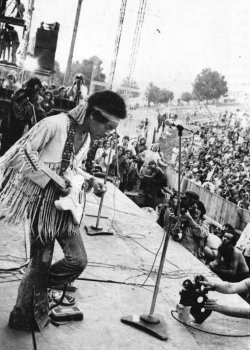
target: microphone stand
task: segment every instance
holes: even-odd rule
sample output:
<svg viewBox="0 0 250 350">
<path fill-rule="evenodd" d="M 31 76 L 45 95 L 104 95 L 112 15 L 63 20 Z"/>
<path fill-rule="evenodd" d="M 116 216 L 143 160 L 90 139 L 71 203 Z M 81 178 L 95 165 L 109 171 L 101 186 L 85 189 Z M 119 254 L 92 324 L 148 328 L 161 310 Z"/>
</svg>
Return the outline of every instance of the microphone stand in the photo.
<svg viewBox="0 0 250 350">
<path fill-rule="evenodd" d="M 87 226 L 85 224 L 85 228 L 86 230 L 88 235 L 92 236 L 99 235 L 113 235 L 114 233 L 114 229 L 113 231 L 111 226 L 102 228 L 104 227 L 99 226 L 101 213 L 103 204 L 104 197 L 105 193 L 103 193 L 100 201 L 99 206 L 96 223 L 95 225 Z M 108 163 L 106 169 L 104 180 L 104 185 L 106 184 L 108 176 L 112 151 L 113 142 L 111 141 L 110 151 L 109 152 L 108 159 Z"/>
<path fill-rule="evenodd" d="M 193 132 L 193 131 L 186 128 L 181 125 L 171 124 L 171 125 L 176 127 L 178 131 L 179 143 L 179 150 L 178 169 L 178 180 L 177 199 L 177 220 L 173 230 L 177 230 L 180 228 L 181 222 L 180 209 L 180 205 L 181 199 L 180 201 L 181 193 L 181 161 L 182 143 L 182 138 L 183 130 L 190 131 L 188 132 Z"/>
<path fill-rule="evenodd" d="M 180 223 L 180 202 L 181 184 L 181 160 L 182 142 L 182 135 L 184 128 L 183 126 L 179 125 L 175 126 L 177 127 L 179 140 L 179 151 L 178 168 L 178 177 L 177 202 L 177 223 L 179 229 Z"/>
<path fill-rule="evenodd" d="M 151 304 L 150 310 L 148 314 L 143 314 L 139 316 L 134 315 L 126 316 L 121 317 L 121 321 L 124 323 L 139 329 L 159 339 L 164 340 L 168 340 L 166 329 L 166 325 L 163 316 L 154 313 L 156 302 L 157 297 L 159 290 L 160 282 L 164 265 L 167 250 L 171 229 L 173 216 L 170 213 L 169 209 L 167 208 L 165 217 L 164 228 L 165 238 L 159 267 L 155 286 Z"/>
</svg>

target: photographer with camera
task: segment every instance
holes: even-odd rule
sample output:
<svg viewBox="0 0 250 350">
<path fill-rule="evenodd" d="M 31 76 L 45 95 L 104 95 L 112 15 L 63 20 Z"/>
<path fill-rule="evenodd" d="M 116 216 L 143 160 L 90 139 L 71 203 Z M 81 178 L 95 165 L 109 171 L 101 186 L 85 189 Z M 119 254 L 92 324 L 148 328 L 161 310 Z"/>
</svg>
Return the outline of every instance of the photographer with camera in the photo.
<svg viewBox="0 0 250 350">
<path fill-rule="evenodd" d="M 88 91 L 86 86 L 85 85 L 85 80 L 83 74 L 79 73 L 77 74 L 76 74 L 72 85 L 67 92 L 67 97 L 72 101 L 76 102 L 77 104 L 81 104 L 85 102 L 86 100 L 88 95 Z"/>
<path fill-rule="evenodd" d="M 183 236 L 181 241 L 182 245 L 198 258 L 203 258 L 203 254 L 204 254 L 203 250 L 205 245 L 205 240 L 208 236 L 209 232 L 209 228 L 208 224 L 203 217 L 206 212 L 205 208 L 202 202 L 198 200 L 194 200 L 196 201 L 190 203 L 187 207 L 181 208 L 181 222 L 185 221 L 183 228 Z"/>
<path fill-rule="evenodd" d="M 225 282 L 221 281 L 211 282 L 206 278 L 204 278 L 204 281 L 200 281 L 200 284 L 204 286 L 207 291 L 211 290 L 212 291 L 216 291 L 220 293 L 227 294 L 234 294 L 239 293 L 237 294 L 243 295 L 241 294 L 249 295 L 250 291 L 250 278 L 245 279 L 240 282 L 235 283 Z M 206 310 L 210 310 L 215 311 L 228 316 L 243 318 L 250 319 L 250 306 L 246 307 L 246 308 L 235 306 L 226 305 L 218 304 L 216 300 L 207 300 L 204 305 Z"/>
</svg>

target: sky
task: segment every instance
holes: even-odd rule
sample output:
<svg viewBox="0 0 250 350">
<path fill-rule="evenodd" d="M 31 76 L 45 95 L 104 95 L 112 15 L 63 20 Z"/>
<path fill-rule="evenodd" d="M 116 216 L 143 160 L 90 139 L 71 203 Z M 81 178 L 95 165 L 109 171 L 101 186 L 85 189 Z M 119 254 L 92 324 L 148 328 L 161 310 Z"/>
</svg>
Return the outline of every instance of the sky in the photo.
<svg viewBox="0 0 250 350">
<path fill-rule="evenodd" d="M 217 71 L 225 76 L 230 90 L 250 92 L 250 0 L 147 0 L 147 5 L 135 67 L 134 77 L 142 91 L 151 82 L 160 87 L 172 90 L 177 98 L 185 91 L 191 91 L 193 81 L 203 68 L 210 68 Z M 114 55 L 114 46 L 117 30 L 121 0 L 83 0 L 76 41 L 73 60 L 87 59 L 96 54 L 103 62 L 104 73 L 108 76 Z M 78 0 L 35 0 L 31 36 L 35 35 L 36 30 L 42 21 L 49 23 L 56 21 L 60 23 L 60 27 L 56 55 L 56 59 L 59 63 L 62 71 L 66 68 Z M 127 0 L 127 5 L 115 74 L 114 85 L 118 85 L 128 76 L 131 51 L 136 21 L 140 0 Z M 24 4 L 28 0 L 23 0 Z"/>
</svg>

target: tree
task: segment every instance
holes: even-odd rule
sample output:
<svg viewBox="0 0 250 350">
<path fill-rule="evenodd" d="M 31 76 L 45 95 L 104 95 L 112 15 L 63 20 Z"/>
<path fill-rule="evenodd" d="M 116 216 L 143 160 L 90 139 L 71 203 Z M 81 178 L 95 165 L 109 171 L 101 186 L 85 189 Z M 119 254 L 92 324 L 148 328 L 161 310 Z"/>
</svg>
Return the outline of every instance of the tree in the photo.
<svg viewBox="0 0 250 350">
<path fill-rule="evenodd" d="M 174 96 L 173 92 L 170 91 L 166 89 L 160 89 L 159 95 L 158 97 L 159 103 L 168 103 L 168 102 L 173 100 Z"/>
<path fill-rule="evenodd" d="M 148 86 L 145 93 L 148 103 L 149 106 L 151 101 L 152 102 L 156 104 L 159 103 L 166 103 L 173 100 L 174 96 L 173 92 L 170 91 L 165 89 L 160 89 L 160 88 L 156 86 L 151 82 Z"/>
<path fill-rule="evenodd" d="M 80 73 L 84 75 L 85 77 L 86 85 L 88 89 L 90 85 L 91 77 L 95 80 L 101 82 L 105 82 L 106 77 L 103 73 L 103 68 L 101 67 L 102 63 L 103 63 L 101 59 L 96 56 L 93 56 L 88 59 L 83 59 L 82 62 L 77 61 L 72 64 L 70 79 L 70 84 L 72 84 L 75 74 Z"/>
<path fill-rule="evenodd" d="M 188 92 L 184 92 L 184 94 L 183 92 L 180 99 L 183 101 L 187 102 L 189 105 L 189 103 L 193 98 L 192 94 Z"/>
<path fill-rule="evenodd" d="M 209 68 L 205 68 L 207 69 L 203 69 L 201 73 L 197 75 L 197 76 L 193 85 L 194 87 L 193 93 L 195 97 L 201 98 L 207 100 L 217 99 L 225 95 L 228 91 L 227 83 L 225 79 L 225 76 L 221 75 L 218 71 L 213 71 Z"/>
<path fill-rule="evenodd" d="M 122 96 L 125 96 L 127 91 L 128 91 L 127 88 L 132 88 L 139 91 L 131 91 L 129 92 L 129 96 L 133 98 L 139 97 L 140 93 L 140 91 L 137 82 L 134 80 L 129 81 L 129 79 L 127 78 L 125 79 L 124 79 L 122 83 L 120 88 L 116 91 Z"/>
</svg>

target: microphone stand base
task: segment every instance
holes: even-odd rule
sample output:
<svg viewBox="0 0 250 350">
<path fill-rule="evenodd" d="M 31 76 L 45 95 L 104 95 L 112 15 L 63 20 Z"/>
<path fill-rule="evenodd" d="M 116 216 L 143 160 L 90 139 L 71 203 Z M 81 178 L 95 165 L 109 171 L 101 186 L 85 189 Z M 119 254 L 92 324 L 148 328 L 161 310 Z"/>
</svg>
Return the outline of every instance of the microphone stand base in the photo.
<svg viewBox="0 0 250 350">
<path fill-rule="evenodd" d="M 114 233 L 114 231 L 111 226 L 100 227 L 101 226 L 90 225 L 92 226 L 85 226 L 86 232 L 87 234 L 91 236 L 95 236 L 100 235 L 98 236 L 105 235 L 113 235 Z"/>
<path fill-rule="evenodd" d="M 143 331 L 161 340 L 166 340 L 168 339 L 166 329 L 166 325 L 163 316 L 159 315 L 152 316 L 150 315 L 144 315 L 146 314 L 139 316 L 135 315 L 125 316 L 121 317 L 121 322 L 134 327 Z"/>
</svg>

